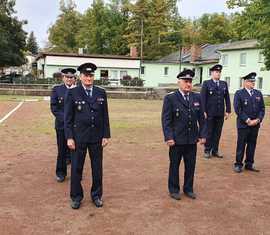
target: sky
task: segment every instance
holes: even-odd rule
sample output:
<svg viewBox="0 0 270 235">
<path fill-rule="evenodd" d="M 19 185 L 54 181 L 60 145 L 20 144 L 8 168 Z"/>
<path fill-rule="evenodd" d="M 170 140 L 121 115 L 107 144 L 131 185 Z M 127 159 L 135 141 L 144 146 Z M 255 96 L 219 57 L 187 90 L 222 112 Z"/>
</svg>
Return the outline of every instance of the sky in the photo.
<svg viewBox="0 0 270 235">
<path fill-rule="evenodd" d="M 56 20 L 59 13 L 59 0 L 48 0 L 44 1 L 40 0 L 16 0 L 16 4 L 15 8 L 17 12 L 16 16 L 17 15 L 20 20 L 27 20 L 28 24 L 24 26 L 24 30 L 28 32 L 34 31 L 34 33 L 37 38 L 38 43 L 40 47 L 44 46 L 47 40 L 48 36 L 48 29 Z M 187 18 L 196 18 L 200 16 L 205 13 L 212 13 L 216 12 L 220 13 L 222 12 L 229 13 L 233 12 L 226 7 L 226 0 L 181 0 L 179 2 L 179 6 L 180 16 Z M 75 0 L 76 5 L 78 10 L 82 13 L 92 4 L 92 0 Z"/>
</svg>

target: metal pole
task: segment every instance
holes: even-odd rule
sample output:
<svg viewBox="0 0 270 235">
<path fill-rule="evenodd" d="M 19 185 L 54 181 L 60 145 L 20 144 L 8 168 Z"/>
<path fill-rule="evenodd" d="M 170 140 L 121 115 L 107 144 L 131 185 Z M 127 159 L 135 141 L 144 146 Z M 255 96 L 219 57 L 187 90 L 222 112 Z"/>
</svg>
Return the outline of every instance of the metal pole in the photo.
<svg viewBox="0 0 270 235">
<path fill-rule="evenodd" d="M 179 72 L 181 72 L 181 64 L 182 60 L 181 62 L 182 52 L 182 46 L 180 43 L 179 48 Z"/>
<path fill-rule="evenodd" d="M 141 19 L 141 60 L 143 60 L 143 34 L 144 26 L 143 19 Z"/>
<path fill-rule="evenodd" d="M 143 19 L 141 19 L 141 33 L 140 37 L 141 35 L 140 42 L 140 48 L 141 46 L 140 51 L 140 64 L 139 75 L 140 80 L 141 78 L 141 71 L 143 56 L 143 27 L 144 27 L 143 23 Z"/>
</svg>

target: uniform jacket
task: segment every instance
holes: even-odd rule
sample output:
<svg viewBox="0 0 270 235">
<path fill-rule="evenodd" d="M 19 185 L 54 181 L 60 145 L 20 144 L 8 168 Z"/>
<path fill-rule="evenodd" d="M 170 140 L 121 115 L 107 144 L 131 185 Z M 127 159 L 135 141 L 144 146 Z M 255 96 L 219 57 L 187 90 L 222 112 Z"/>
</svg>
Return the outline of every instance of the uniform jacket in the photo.
<svg viewBox="0 0 270 235">
<path fill-rule="evenodd" d="M 241 89 L 236 92 L 234 98 L 234 108 L 237 115 L 237 128 L 247 128 L 248 126 L 246 122 L 248 118 L 252 119 L 256 119 L 259 118 L 261 123 L 263 119 L 265 114 L 265 107 L 264 100 L 262 94 L 259 90 L 253 89 L 254 93 L 251 97 L 250 95 L 246 89 Z"/>
<path fill-rule="evenodd" d="M 164 136 L 165 141 L 172 139 L 176 142 L 177 145 L 188 144 L 194 144 L 198 142 L 198 138 L 206 138 L 206 132 L 204 116 L 201 103 L 200 95 L 192 92 L 190 92 L 189 97 L 189 101 L 190 107 L 185 100 L 179 90 L 165 96 L 164 101 L 162 113 L 162 124 Z"/>
<path fill-rule="evenodd" d="M 97 86 L 93 86 L 92 97 L 87 96 L 85 91 L 82 85 L 81 85 L 69 90 L 66 95 L 65 104 L 64 118 L 65 122 L 65 134 L 67 139 L 71 138 L 75 139 L 75 142 L 86 143 L 95 143 L 100 141 L 104 138 L 110 138 L 110 131 L 108 111 L 107 96 L 105 90 Z"/>
<path fill-rule="evenodd" d="M 227 113 L 231 113 L 231 108 L 230 97 L 228 89 L 227 83 L 224 81 L 219 80 L 219 86 L 217 86 L 213 79 L 208 80 L 204 81 L 201 89 L 201 93 L 202 105 L 204 112 L 206 112 L 209 117 L 216 117 L 214 116 L 220 117 L 224 116 L 225 106 L 226 104 L 226 111 Z"/>
<path fill-rule="evenodd" d="M 53 87 L 50 101 L 50 105 L 51 111 L 55 117 L 55 129 L 60 130 L 64 130 L 64 102 L 66 91 L 68 90 L 65 84 L 61 84 L 63 85 L 57 85 Z"/>
</svg>

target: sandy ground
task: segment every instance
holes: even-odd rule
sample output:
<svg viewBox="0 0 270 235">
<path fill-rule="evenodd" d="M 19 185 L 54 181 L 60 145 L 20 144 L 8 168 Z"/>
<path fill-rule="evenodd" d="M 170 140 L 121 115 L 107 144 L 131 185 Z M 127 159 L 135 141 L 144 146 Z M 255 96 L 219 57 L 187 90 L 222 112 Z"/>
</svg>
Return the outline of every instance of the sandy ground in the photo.
<svg viewBox="0 0 270 235">
<path fill-rule="evenodd" d="M 4 101 L 0 101 L 0 119 L 1 119 L 9 112 L 16 107 L 19 103 L 19 102 Z"/>
<path fill-rule="evenodd" d="M 55 135 L 53 127 L 53 118 L 50 113 L 48 102 L 26 102 L 22 107 L 0 126 L 0 199 L 0 235 L 13 234 L 117 234 L 259 234 L 270 234 L 270 167 L 269 108 L 259 136 L 256 157 L 256 166 L 261 169 L 261 173 L 244 172 L 238 175 L 232 171 L 232 165 L 234 160 L 236 139 L 235 116 L 225 123 L 221 146 L 225 159 L 202 159 L 202 147 L 198 149 L 197 165 L 195 183 L 195 190 L 198 196 L 196 201 L 183 196 L 181 202 L 169 199 L 167 189 L 168 161 L 168 151 L 163 142 L 160 121 L 161 101 L 110 100 L 110 115 L 112 134 L 112 139 L 104 154 L 104 207 L 98 209 L 91 203 L 89 194 L 91 181 L 90 160 L 86 161 L 83 179 L 85 197 L 79 210 L 70 209 L 69 188 L 70 181 L 69 176 L 64 183 L 56 183 L 55 178 L 56 146 Z M 0 117 L 18 104 L 16 102 L 0 101 Z M 183 177 L 183 164 L 181 170 L 181 184 Z"/>
</svg>

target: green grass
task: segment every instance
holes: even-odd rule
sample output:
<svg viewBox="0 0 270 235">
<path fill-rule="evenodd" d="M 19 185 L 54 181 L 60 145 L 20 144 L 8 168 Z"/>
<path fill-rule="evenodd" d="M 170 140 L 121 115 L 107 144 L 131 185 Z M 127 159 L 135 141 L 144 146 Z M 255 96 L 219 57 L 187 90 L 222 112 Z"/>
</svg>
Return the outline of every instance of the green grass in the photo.
<svg viewBox="0 0 270 235">
<path fill-rule="evenodd" d="M 269 96 L 264 98 L 265 104 L 266 106 L 270 106 L 270 97 Z"/>
<path fill-rule="evenodd" d="M 20 101 L 28 99 L 36 99 L 40 101 L 43 100 L 43 96 L 29 96 L 13 95 L 0 95 L 0 101 Z"/>
<path fill-rule="evenodd" d="M 0 95 L 0 101 L 20 101 L 30 99 L 38 99 L 36 100 L 41 101 L 43 100 L 43 96 L 30 96 L 12 95 Z M 140 109 L 142 105 L 143 107 L 144 102 L 151 102 L 156 106 L 157 104 L 160 105 L 160 101 L 156 101 L 150 100 L 152 101 L 146 100 L 137 100 L 136 102 L 133 100 L 127 100 L 123 101 L 119 100 L 119 104 L 117 105 L 121 106 L 124 103 L 130 104 L 133 109 L 141 110 Z M 264 97 L 265 103 L 266 106 L 270 106 L 270 97 L 268 96 L 266 97 Z"/>
</svg>

